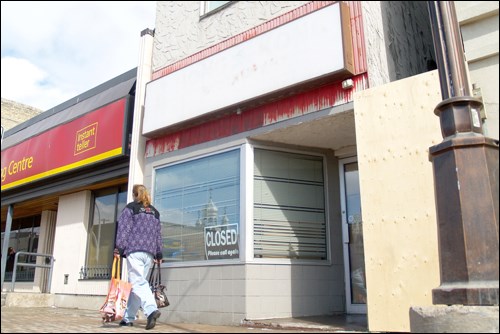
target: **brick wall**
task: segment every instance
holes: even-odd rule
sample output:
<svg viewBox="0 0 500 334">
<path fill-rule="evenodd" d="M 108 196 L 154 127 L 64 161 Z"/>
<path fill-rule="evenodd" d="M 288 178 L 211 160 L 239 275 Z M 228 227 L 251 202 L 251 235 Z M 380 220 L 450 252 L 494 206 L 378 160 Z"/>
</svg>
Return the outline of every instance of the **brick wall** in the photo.
<svg viewBox="0 0 500 334">
<path fill-rule="evenodd" d="M 4 128 L 5 131 L 43 112 L 44 111 L 21 103 L 1 98 L 1 124 Z"/>
</svg>

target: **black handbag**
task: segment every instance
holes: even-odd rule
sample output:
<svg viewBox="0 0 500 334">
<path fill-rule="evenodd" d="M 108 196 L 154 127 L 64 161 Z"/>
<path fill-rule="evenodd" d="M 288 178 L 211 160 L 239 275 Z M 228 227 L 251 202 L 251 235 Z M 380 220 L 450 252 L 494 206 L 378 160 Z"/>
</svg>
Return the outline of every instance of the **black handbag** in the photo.
<svg viewBox="0 0 500 334">
<path fill-rule="evenodd" d="M 166 286 L 161 283 L 161 272 L 159 263 L 154 262 L 150 275 L 149 280 L 149 284 L 151 289 L 158 308 L 168 307 L 170 304 L 166 294 Z"/>
</svg>

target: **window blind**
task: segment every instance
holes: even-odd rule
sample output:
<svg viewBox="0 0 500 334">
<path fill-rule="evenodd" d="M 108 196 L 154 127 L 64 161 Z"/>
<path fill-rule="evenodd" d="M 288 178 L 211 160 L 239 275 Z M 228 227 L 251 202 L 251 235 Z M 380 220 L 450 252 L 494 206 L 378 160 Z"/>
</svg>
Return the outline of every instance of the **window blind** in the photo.
<svg viewBox="0 0 500 334">
<path fill-rule="evenodd" d="M 325 259 L 327 254 L 323 167 L 322 157 L 259 149 L 255 149 L 254 176 L 254 256 L 260 258 Z"/>
</svg>

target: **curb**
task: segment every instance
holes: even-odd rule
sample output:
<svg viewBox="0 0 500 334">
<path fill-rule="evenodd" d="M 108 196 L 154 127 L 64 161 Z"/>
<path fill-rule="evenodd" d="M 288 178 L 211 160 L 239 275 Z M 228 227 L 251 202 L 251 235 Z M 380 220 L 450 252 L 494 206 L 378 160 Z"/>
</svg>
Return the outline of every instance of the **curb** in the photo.
<svg viewBox="0 0 500 334">
<path fill-rule="evenodd" d="M 325 331 L 342 330 L 342 328 L 334 327 L 325 325 L 309 324 L 297 322 L 275 322 L 271 320 L 251 320 L 243 319 L 240 326 L 247 327 L 264 328 L 268 328 L 288 330 L 312 330 Z"/>
</svg>

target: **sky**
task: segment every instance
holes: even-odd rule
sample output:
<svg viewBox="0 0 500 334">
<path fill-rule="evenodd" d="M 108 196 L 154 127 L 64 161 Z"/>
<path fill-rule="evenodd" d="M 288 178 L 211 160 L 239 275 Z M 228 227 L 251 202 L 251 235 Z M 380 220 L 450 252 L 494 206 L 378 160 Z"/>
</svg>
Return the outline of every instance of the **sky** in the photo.
<svg viewBox="0 0 500 334">
<path fill-rule="evenodd" d="M 1 1 L 1 97 L 43 110 L 48 110 L 103 83 L 136 67 L 139 61 L 140 34 L 145 28 L 154 29 L 155 25 L 156 1 Z"/>
</svg>

